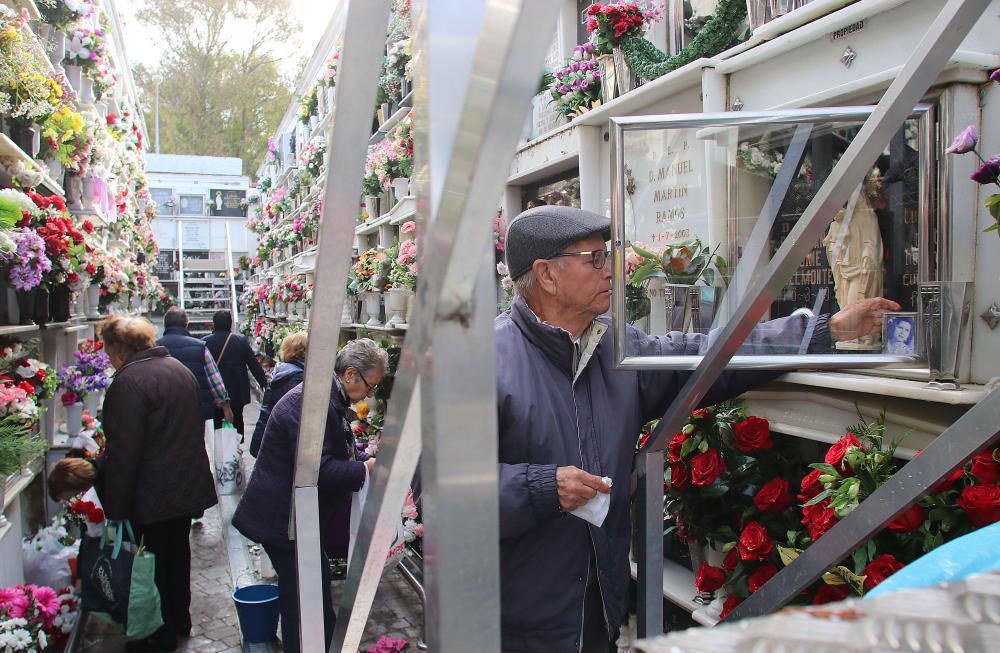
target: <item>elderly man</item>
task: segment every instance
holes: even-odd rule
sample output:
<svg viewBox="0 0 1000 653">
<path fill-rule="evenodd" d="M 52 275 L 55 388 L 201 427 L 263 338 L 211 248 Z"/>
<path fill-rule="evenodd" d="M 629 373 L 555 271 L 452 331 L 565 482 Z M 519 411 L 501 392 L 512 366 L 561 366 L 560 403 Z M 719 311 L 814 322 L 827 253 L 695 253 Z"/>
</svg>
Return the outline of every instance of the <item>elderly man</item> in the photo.
<svg viewBox="0 0 1000 653">
<path fill-rule="evenodd" d="M 570 207 L 542 206 L 523 212 L 509 226 L 506 243 L 507 262 L 517 295 L 510 311 L 496 318 L 501 552 L 501 606 L 502 650 L 509 652 L 607 652 L 625 616 L 629 578 L 628 557 L 630 534 L 628 508 L 634 444 L 644 422 L 661 416 L 684 384 L 688 372 L 614 370 L 609 320 L 603 317 L 611 303 L 611 267 L 606 242 L 611 236 L 608 218 Z M 887 299 L 871 299 L 816 321 L 811 350 L 830 351 L 832 340 L 853 338 L 881 327 L 881 312 L 899 307 Z M 744 347 L 744 352 L 796 352 L 808 318 L 798 315 L 758 325 Z M 673 333 L 666 336 L 648 336 L 629 326 L 630 351 L 659 355 L 699 353 L 706 337 L 696 334 Z M 735 371 L 722 375 L 703 402 L 707 405 L 738 395 L 774 375 Z M 601 528 L 568 514 L 600 493 L 610 493 L 610 509 Z M 612 488 L 601 477 L 613 479 Z"/>
</svg>

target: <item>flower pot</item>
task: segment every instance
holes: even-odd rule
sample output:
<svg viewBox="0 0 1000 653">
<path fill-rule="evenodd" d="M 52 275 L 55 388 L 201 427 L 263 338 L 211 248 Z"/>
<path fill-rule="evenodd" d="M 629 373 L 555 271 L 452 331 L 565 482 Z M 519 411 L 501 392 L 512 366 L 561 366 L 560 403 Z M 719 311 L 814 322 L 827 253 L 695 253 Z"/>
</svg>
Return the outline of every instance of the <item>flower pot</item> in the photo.
<svg viewBox="0 0 1000 653">
<path fill-rule="evenodd" d="M 64 169 L 62 164 L 55 158 L 45 159 L 45 164 L 50 178 L 52 179 L 61 185 Z"/>
<path fill-rule="evenodd" d="M 18 324 L 23 325 L 28 325 L 33 324 L 33 320 L 36 298 L 38 292 L 37 288 L 27 291 L 16 291 L 16 299 L 18 306 Z"/>
<path fill-rule="evenodd" d="M 66 415 L 66 425 L 65 423 L 66 432 L 70 435 L 78 435 L 82 429 L 82 414 L 84 406 L 82 402 L 78 402 L 64 407 Z"/>
<path fill-rule="evenodd" d="M 612 100 L 618 95 L 613 55 L 602 55 L 597 58 L 600 72 L 602 95 L 605 102 Z"/>
<path fill-rule="evenodd" d="M 92 284 L 86 290 L 86 316 L 90 319 L 100 319 L 100 286 Z"/>
<path fill-rule="evenodd" d="M 386 313 L 391 311 L 391 315 L 386 322 L 386 327 L 394 327 L 406 324 L 406 318 L 405 316 L 407 297 L 413 292 L 405 288 L 392 288 L 387 292 L 386 303 Z"/>
<path fill-rule="evenodd" d="M 39 129 L 33 125 L 13 124 L 10 129 L 10 138 L 21 150 L 31 158 L 37 156 L 40 146 L 40 138 Z"/>
<path fill-rule="evenodd" d="M 348 293 L 345 297 L 341 318 L 342 326 L 349 325 L 354 323 L 354 313 L 356 302 L 354 296 Z"/>
<path fill-rule="evenodd" d="M 83 399 L 83 403 L 84 407 L 92 417 L 96 418 L 101 404 L 101 395 L 97 392 L 92 392 L 85 395 Z"/>
<path fill-rule="evenodd" d="M 48 51 L 50 60 L 54 67 L 58 68 L 65 57 L 66 45 L 66 40 L 65 33 L 59 30 L 54 30 L 49 39 L 49 47 Z"/>
<path fill-rule="evenodd" d="M 648 326 L 648 334 L 662 335 L 672 331 L 707 333 L 712 323 L 722 292 L 722 288 L 667 283 L 666 277 L 654 276 L 649 278 L 645 284 L 645 288 L 650 301 L 650 310 Z"/>
<path fill-rule="evenodd" d="M 104 182 L 98 178 L 90 175 L 83 177 L 82 186 L 82 200 L 85 211 L 97 211 L 100 197 L 104 188 Z"/>
<path fill-rule="evenodd" d="M 365 201 L 365 209 L 368 214 L 369 218 L 373 220 L 378 217 L 378 196 L 365 196 L 364 203 Z"/>
<path fill-rule="evenodd" d="M 16 325 L 20 323 L 20 310 L 17 292 L 5 279 L 0 285 L 0 324 L 7 325 Z"/>
<path fill-rule="evenodd" d="M 381 307 L 380 296 L 380 292 L 365 292 L 365 306 L 369 317 L 365 325 L 369 327 L 380 327 L 383 325 L 380 318 Z"/>
<path fill-rule="evenodd" d="M 85 291 L 74 291 L 72 295 L 71 310 L 71 317 L 84 317 L 86 313 L 85 298 Z"/>
<path fill-rule="evenodd" d="M 335 87 L 328 87 L 325 89 L 326 99 L 326 108 L 327 112 L 332 112 L 334 105 L 335 91 Z"/>
<path fill-rule="evenodd" d="M 409 178 L 405 177 L 397 177 L 392 180 L 395 196 L 398 201 L 409 195 Z"/>
<path fill-rule="evenodd" d="M 405 318 L 407 323 L 412 319 L 415 314 L 415 304 L 416 296 L 415 291 L 411 291 L 408 297 L 407 296 Z"/>
<path fill-rule="evenodd" d="M 93 80 L 88 76 L 83 76 L 81 82 L 81 86 L 79 94 L 79 101 L 82 106 L 90 106 L 96 101 L 93 84 Z"/>
<path fill-rule="evenodd" d="M 625 60 L 621 49 L 617 47 L 613 49 L 613 55 L 615 73 L 618 95 L 623 95 L 633 90 L 636 86 L 636 77 L 633 71 L 629 67 Z"/>
<path fill-rule="evenodd" d="M 318 125 L 319 119 L 317 115 L 309 115 L 309 126 L 311 131 L 314 131 Z"/>
<path fill-rule="evenodd" d="M 959 366 L 962 353 L 962 347 L 969 321 L 973 296 L 971 281 L 921 283 L 918 288 L 919 306 L 918 324 L 923 344 L 923 351 L 927 358 L 930 376 L 928 387 L 941 390 L 959 390 Z"/>
<path fill-rule="evenodd" d="M 65 65 L 65 75 L 68 82 L 78 92 L 81 86 L 82 72 L 82 68 L 77 65 Z"/>
<path fill-rule="evenodd" d="M 50 307 L 49 300 L 49 291 L 40 287 L 35 292 L 33 301 L 32 316 L 32 320 L 38 325 L 43 326 L 49 322 L 50 315 L 49 314 Z"/>
</svg>

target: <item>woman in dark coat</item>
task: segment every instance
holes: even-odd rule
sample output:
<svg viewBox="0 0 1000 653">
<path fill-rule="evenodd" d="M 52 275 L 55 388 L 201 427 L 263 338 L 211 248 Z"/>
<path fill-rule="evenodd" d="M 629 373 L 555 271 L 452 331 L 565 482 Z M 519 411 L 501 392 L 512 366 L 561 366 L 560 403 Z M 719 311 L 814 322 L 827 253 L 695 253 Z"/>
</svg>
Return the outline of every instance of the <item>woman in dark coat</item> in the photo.
<svg viewBox="0 0 1000 653">
<path fill-rule="evenodd" d="M 296 450 L 301 414 L 303 385 L 299 384 L 277 402 L 267 423 L 255 468 L 233 518 L 233 525 L 249 539 L 261 543 L 278 573 L 282 642 L 284 653 L 299 653 L 299 623 L 298 594 L 294 543 L 288 535 Z M 349 405 L 372 395 L 386 372 L 388 361 L 387 353 L 369 338 L 350 341 L 337 355 L 334 381 L 329 402 L 318 480 L 320 531 L 327 534 L 339 512 L 350 509 L 351 494 L 364 486 L 375 460 L 358 451 L 348 418 Z M 335 617 L 331 601 L 329 564 L 326 554 L 321 552 L 321 566 L 326 644 L 328 649 L 335 625 Z"/>
<path fill-rule="evenodd" d="M 164 625 L 150 637 L 126 644 L 129 651 L 174 651 L 178 636 L 190 636 L 190 520 L 218 502 L 205 445 L 204 423 L 200 409 L 198 384 L 191 372 L 163 348 L 155 346 L 155 332 L 151 323 L 142 317 L 110 316 L 97 327 L 116 372 L 103 403 L 103 424 L 106 442 L 96 486 L 108 520 L 129 520 L 139 538 L 156 557 L 155 582 L 159 592 Z"/>
<path fill-rule="evenodd" d="M 306 331 L 298 331 L 287 336 L 282 340 L 279 350 L 279 357 L 281 361 L 276 367 L 262 398 L 258 420 L 252 436 L 249 451 L 252 456 L 257 457 L 265 429 L 269 417 L 275 405 L 288 391 L 303 381 L 305 358 L 307 346 L 308 336 Z"/>
</svg>

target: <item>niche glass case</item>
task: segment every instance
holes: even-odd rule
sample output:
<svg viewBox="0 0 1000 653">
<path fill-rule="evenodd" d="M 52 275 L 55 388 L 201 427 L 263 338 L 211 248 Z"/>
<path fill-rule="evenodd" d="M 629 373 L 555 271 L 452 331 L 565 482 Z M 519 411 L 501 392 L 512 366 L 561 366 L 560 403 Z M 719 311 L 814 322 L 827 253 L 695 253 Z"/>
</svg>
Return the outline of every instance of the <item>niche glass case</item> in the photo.
<svg viewBox="0 0 1000 653">
<path fill-rule="evenodd" d="M 767 266 L 871 113 L 871 106 L 767 112 L 657 116 L 612 119 L 612 202 L 616 360 L 621 367 L 694 369 L 716 330 L 732 315 L 742 299 L 760 289 L 753 277 Z M 819 315 L 831 314 L 861 298 L 884 296 L 899 303 L 903 312 L 917 311 L 918 283 L 936 278 L 936 226 L 932 220 L 933 108 L 921 105 L 914 110 L 812 247 L 764 312 L 763 322 L 800 314 L 796 328 L 761 327 L 746 339 L 731 366 L 838 367 L 918 364 L 919 350 L 910 355 L 889 354 L 880 332 L 836 343 L 835 348 L 819 351 L 811 339 Z M 642 345 L 629 325 L 651 335 L 670 335 L 671 348 Z"/>
</svg>

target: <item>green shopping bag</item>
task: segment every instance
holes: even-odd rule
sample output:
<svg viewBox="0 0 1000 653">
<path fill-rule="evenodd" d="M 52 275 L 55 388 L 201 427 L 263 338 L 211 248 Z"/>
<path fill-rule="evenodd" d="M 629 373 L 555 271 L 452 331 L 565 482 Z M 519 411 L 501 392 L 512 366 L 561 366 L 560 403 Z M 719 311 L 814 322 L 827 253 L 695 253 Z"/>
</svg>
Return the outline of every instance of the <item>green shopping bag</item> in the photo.
<svg viewBox="0 0 1000 653">
<path fill-rule="evenodd" d="M 102 538 L 86 537 L 82 539 L 79 557 L 82 589 L 82 607 L 98 616 L 124 625 L 127 637 L 143 638 L 152 634 L 163 624 L 158 590 L 155 585 L 155 555 L 146 550 L 142 541 L 136 542 L 130 523 L 126 521 L 118 526 L 114 541 L 110 541 L 107 524 Z M 122 539 L 126 531 L 130 540 Z"/>
</svg>

